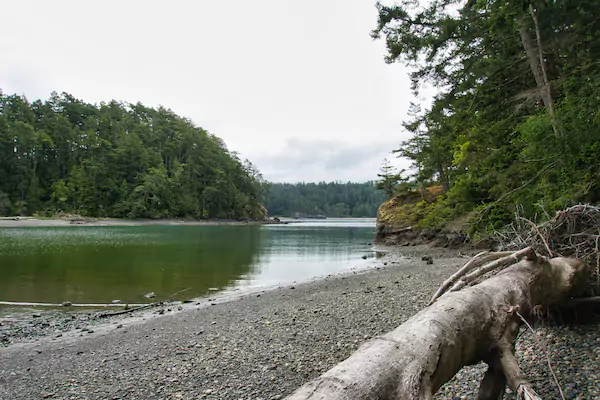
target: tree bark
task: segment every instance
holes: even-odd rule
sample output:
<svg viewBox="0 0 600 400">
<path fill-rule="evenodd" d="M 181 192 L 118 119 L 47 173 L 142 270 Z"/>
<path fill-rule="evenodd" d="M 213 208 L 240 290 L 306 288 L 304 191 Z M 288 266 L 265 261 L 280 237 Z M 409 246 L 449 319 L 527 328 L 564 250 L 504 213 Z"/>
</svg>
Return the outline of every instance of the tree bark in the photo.
<svg viewBox="0 0 600 400">
<path fill-rule="evenodd" d="M 519 32 L 524 49 L 542 101 L 545 107 L 552 119 L 553 130 L 556 137 L 560 137 L 560 133 L 555 116 L 555 110 L 551 87 L 548 77 L 546 67 L 546 62 L 544 57 L 543 48 L 539 23 L 534 7 L 530 3 L 529 8 L 533 20 L 536 33 L 536 39 L 537 45 L 535 45 L 528 31 L 525 23 L 521 20 L 521 26 Z"/>
<path fill-rule="evenodd" d="M 351 356 L 318 378 L 304 385 L 286 399 L 291 400 L 363 400 L 372 399 L 389 400 L 430 399 L 437 390 L 464 366 L 484 360 L 490 367 L 482 383 L 479 400 L 497 399 L 504 391 L 506 383 L 516 392 L 522 393 L 522 398 L 535 398 L 535 394 L 518 368 L 514 354 L 514 342 L 521 320 L 517 313 L 528 315 L 535 305 L 547 305 L 558 302 L 582 290 L 589 276 L 589 266 L 575 259 L 533 257 L 519 262 L 483 282 L 456 292 L 446 293 L 430 306 L 418 313 L 393 331 L 373 339 L 362 346 Z"/>
</svg>

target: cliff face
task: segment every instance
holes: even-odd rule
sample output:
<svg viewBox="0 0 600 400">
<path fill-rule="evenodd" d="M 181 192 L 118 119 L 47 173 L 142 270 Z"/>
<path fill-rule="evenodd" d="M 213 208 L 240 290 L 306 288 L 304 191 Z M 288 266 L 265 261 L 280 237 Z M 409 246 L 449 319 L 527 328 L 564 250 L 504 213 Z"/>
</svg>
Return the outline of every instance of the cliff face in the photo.
<svg viewBox="0 0 600 400">
<path fill-rule="evenodd" d="M 443 192 L 443 188 L 438 185 L 417 190 L 410 191 L 394 196 L 382 204 L 378 209 L 377 228 L 377 239 L 389 244 L 393 244 L 407 246 L 425 243 L 431 243 L 436 246 L 453 247 L 461 245 L 469 241 L 464 231 L 465 221 L 451 221 L 442 230 L 432 230 L 422 229 L 418 226 L 420 221 L 426 214 L 428 206 L 436 201 Z"/>
<path fill-rule="evenodd" d="M 408 191 L 393 197 L 384 202 L 378 209 L 377 226 L 377 237 L 381 239 L 396 234 L 408 231 L 417 224 L 424 215 L 425 208 L 430 204 L 436 201 L 443 192 L 442 186 L 433 186 L 417 190 Z"/>
</svg>

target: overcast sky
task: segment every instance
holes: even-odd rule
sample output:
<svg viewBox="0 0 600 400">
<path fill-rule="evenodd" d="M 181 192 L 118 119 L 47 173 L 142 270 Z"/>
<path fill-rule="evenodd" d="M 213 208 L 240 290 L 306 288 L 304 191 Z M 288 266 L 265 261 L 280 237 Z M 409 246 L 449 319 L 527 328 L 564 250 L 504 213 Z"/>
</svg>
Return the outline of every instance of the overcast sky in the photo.
<svg viewBox="0 0 600 400">
<path fill-rule="evenodd" d="M 222 138 L 230 149 L 251 160 L 269 181 L 363 181 L 375 179 L 382 160 L 407 137 L 401 126 L 412 98 L 406 69 L 398 64 L 388 65 L 384 63 L 385 45 L 382 40 L 374 41 L 368 36 L 378 20 L 374 0 L 313 0 L 297 1 L 275 0 L 178 0 L 164 1 L 0 0 L 2 34 L 0 38 L 0 87 L 4 92 L 24 94 L 31 100 L 48 97 L 52 91 L 65 92 L 92 103 L 114 99 L 134 103 L 138 101 L 151 106 L 163 105 Z M 395 165 L 407 166 L 406 161 L 396 160 Z"/>
</svg>

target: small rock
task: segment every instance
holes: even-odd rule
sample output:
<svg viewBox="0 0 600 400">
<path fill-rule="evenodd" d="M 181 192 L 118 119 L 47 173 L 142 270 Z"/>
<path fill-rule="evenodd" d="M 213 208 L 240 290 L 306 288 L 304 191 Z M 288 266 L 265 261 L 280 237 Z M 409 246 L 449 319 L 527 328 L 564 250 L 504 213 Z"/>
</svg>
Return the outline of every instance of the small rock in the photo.
<svg viewBox="0 0 600 400">
<path fill-rule="evenodd" d="M 363 259 L 367 259 L 368 258 L 367 255 L 363 255 L 361 258 Z"/>
<path fill-rule="evenodd" d="M 155 298 L 156 296 L 154 292 L 150 292 L 146 294 L 145 293 L 144 297 L 149 299 L 151 298 Z"/>
<path fill-rule="evenodd" d="M 114 300 L 113 299 L 112 304 L 120 304 L 121 302 L 121 300 Z"/>
<path fill-rule="evenodd" d="M 63 308 L 64 307 L 68 307 L 73 305 L 72 304 L 70 301 L 66 301 L 62 303 Z"/>
</svg>

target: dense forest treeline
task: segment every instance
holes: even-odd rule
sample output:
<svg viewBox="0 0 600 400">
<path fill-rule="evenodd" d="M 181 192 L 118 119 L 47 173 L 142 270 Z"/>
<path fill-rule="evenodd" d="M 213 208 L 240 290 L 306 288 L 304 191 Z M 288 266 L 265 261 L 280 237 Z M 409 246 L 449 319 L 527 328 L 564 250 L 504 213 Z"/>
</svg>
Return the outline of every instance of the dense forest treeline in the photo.
<svg viewBox="0 0 600 400">
<path fill-rule="evenodd" d="M 385 199 L 385 195 L 376 189 L 374 182 L 358 183 L 320 182 L 322 183 L 276 183 L 270 184 L 265 199 L 265 205 L 270 215 L 293 217 L 297 214 L 309 216 L 323 215 L 329 217 L 375 217 L 379 206 Z"/>
<path fill-rule="evenodd" d="M 448 190 L 445 197 L 432 206 L 422 223 L 427 226 L 439 226 L 461 214 L 476 211 L 471 227 L 474 231 L 491 230 L 511 222 L 518 206 L 519 215 L 532 219 L 542 218 L 576 202 L 600 202 L 600 40 L 599 0 L 524 1 L 458 1 L 454 0 L 406 1 L 390 6 L 378 4 L 379 24 L 372 36 L 385 38 L 388 50 L 387 61 L 403 63 L 412 67 L 413 90 L 417 92 L 424 83 L 440 89 L 430 108 L 422 109 L 414 103 L 410 119 L 403 127 L 414 135 L 396 151 L 398 155 L 411 159 L 417 172 L 399 186 L 406 188 L 440 184 Z"/>
<path fill-rule="evenodd" d="M 228 151 L 222 140 L 167 109 L 147 107 L 141 104 L 129 104 L 113 101 L 97 105 L 85 103 L 68 94 L 52 94 L 48 100 L 29 102 L 24 96 L 3 94 L 0 90 L 0 215 L 30 215 L 36 213 L 54 214 L 58 211 L 71 212 L 93 217 L 164 218 L 258 218 L 264 215 L 260 202 L 263 195 L 263 179 L 250 162 L 240 160 L 235 153 Z"/>
</svg>

